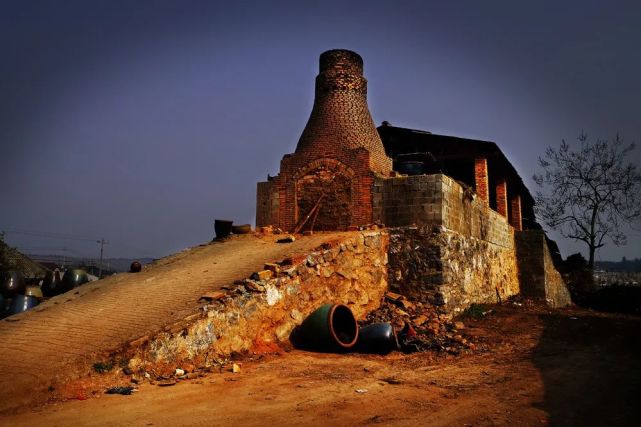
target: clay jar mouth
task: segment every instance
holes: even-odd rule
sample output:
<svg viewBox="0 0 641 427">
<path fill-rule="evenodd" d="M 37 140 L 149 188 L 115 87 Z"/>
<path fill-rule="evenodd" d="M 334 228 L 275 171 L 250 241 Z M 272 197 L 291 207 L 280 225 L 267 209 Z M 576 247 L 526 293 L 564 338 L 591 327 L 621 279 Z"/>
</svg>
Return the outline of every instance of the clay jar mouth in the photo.
<svg viewBox="0 0 641 427">
<path fill-rule="evenodd" d="M 345 349 L 353 347 L 357 341 L 358 337 L 358 325 L 351 310 L 347 306 L 340 304 L 332 306 L 328 318 L 330 335 L 336 344 Z"/>
</svg>

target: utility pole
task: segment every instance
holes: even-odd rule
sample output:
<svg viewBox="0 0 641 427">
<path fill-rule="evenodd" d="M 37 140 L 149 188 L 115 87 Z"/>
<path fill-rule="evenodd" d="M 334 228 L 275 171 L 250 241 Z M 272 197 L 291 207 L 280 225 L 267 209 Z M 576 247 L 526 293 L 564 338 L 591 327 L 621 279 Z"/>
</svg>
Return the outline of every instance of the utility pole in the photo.
<svg viewBox="0 0 641 427">
<path fill-rule="evenodd" d="M 99 267 L 98 278 L 100 279 L 102 275 L 103 258 L 104 250 L 104 245 L 110 243 L 106 241 L 105 241 L 104 237 L 99 240 L 95 241 L 100 244 L 100 256 Z"/>
</svg>

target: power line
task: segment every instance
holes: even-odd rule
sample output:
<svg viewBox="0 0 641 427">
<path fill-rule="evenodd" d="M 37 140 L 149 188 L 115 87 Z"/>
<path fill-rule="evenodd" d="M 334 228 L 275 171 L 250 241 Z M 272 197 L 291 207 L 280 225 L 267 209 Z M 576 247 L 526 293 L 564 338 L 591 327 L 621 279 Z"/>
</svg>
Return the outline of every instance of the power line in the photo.
<svg viewBox="0 0 641 427">
<path fill-rule="evenodd" d="M 85 241 L 95 242 L 97 240 L 94 238 L 90 238 L 80 237 L 58 233 L 47 232 L 30 230 L 8 229 L 1 229 L 5 233 L 11 233 L 39 237 L 43 237 L 68 240 Z"/>
<path fill-rule="evenodd" d="M 0 228 L 0 236 L 4 237 L 10 233 L 38 237 L 43 237 L 47 238 L 77 241 L 97 243 L 101 245 L 101 249 L 103 249 L 104 245 L 108 243 L 115 244 L 112 241 L 101 243 L 101 239 L 76 236 L 67 234 L 33 230 L 17 229 L 4 229 Z M 149 254 L 154 252 L 153 250 L 143 249 L 131 244 L 122 242 L 115 242 L 116 247 L 123 247 L 144 254 Z M 30 250 L 25 248 L 20 248 L 23 250 Z"/>
</svg>

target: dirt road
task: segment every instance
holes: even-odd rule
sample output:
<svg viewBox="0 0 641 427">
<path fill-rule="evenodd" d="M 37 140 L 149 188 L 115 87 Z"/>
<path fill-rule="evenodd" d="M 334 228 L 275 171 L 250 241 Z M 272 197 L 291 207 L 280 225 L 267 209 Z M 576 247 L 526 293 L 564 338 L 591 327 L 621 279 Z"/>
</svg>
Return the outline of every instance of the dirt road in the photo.
<svg viewBox="0 0 641 427">
<path fill-rule="evenodd" d="M 436 426 L 545 425 L 638 425 L 641 382 L 641 318 L 601 314 L 579 309 L 552 311 L 539 307 L 498 307 L 486 318 L 466 321 L 465 334 L 473 337 L 483 350 L 469 354 L 449 355 L 426 353 L 407 355 L 396 353 L 388 356 L 315 354 L 297 351 L 242 361 L 242 373 L 212 373 L 168 387 L 145 384 L 132 396 L 98 394 L 96 398 L 55 403 L 3 418 L 2 425 L 155 425 L 363 425 L 432 425 Z"/>
</svg>

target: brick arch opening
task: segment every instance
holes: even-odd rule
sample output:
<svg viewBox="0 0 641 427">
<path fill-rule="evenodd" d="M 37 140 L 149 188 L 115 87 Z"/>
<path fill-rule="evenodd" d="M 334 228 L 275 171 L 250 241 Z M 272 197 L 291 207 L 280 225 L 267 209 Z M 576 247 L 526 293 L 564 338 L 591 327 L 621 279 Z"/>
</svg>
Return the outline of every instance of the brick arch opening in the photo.
<svg viewBox="0 0 641 427">
<path fill-rule="evenodd" d="M 352 224 L 352 196 L 353 172 L 343 164 L 333 159 L 321 159 L 311 163 L 296 176 L 296 201 L 297 223 L 311 215 L 303 227 L 303 231 L 312 229 L 320 231 L 343 230 Z"/>
</svg>

